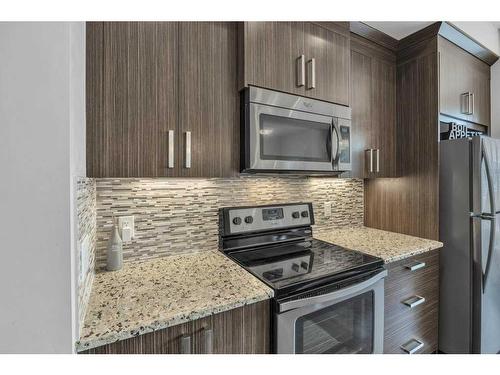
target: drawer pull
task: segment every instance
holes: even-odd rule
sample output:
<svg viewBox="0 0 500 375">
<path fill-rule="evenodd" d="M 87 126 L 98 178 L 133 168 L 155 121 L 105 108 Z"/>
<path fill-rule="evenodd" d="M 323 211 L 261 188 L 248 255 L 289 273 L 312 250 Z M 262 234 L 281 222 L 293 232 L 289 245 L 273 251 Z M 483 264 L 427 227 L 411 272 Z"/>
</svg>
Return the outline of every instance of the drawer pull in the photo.
<svg viewBox="0 0 500 375">
<path fill-rule="evenodd" d="M 408 299 L 403 301 L 402 303 L 409 307 L 410 309 L 415 307 L 425 302 L 425 298 L 417 295 L 418 296 L 414 296 Z"/>
<path fill-rule="evenodd" d="M 415 271 L 419 269 L 423 268 L 427 265 L 426 264 L 425 262 L 416 262 L 405 266 L 405 268 L 411 271 Z"/>
<path fill-rule="evenodd" d="M 191 354 L 191 336 L 187 335 L 183 335 L 181 338 L 181 342 L 180 353 L 183 354 Z"/>
<path fill-rule="evenodd" d="M 400 348 L 404 351 L 409 354 L 413 354 L 415 353 L 424 347 L 424 343 L 416 339 L 411 339 L 411 340 L 401 346 Z"/>
</svg>

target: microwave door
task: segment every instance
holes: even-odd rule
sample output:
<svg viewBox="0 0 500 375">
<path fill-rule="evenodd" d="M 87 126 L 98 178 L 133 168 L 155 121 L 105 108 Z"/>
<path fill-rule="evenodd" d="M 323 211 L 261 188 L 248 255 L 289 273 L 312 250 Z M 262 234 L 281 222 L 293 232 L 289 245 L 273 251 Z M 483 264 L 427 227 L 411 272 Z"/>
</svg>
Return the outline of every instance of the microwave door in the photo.
<svg viewBox="0 0 500 375">
<path fill-rule="evenodd" d="M 332 117 L 310 113 L 254 103 L 250 103 L 250 120 L 247 124 L 248 145 L 247 146 L 249 163 L 248 170 L 259 171 L 310 171 L 327 172 L 336 171 L 332 162 L 338 149 L 338 142 L 332 138 L 332 134 L 338 134 L 337 129 L 332 125 L 333 121 Z"/>
</svg>

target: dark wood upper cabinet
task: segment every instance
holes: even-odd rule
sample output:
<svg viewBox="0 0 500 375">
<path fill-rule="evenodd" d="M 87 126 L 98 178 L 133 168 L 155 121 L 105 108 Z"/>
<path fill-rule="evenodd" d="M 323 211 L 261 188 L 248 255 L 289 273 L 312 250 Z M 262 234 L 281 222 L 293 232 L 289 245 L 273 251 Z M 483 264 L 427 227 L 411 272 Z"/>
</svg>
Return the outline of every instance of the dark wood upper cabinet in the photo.
<svg viewBox="0 0 500 375">
<path fill-rule="evenodd" d="M 206 177 L 231 176 L 239 173 L 239 97 L 237 83 L 237 24 L 224 22 L 184 22 L 179 24 L 179 115 L 180 157 L 180 176 L 195 177 Z M 189 149 L 191 162 L 188 169 Z M 186 144 L 191 137 L 191 145 Z"/>
<path fill-rule="evenodd" d="M 350 43 L 349 36 L 335 32 L 313 23 L 305 23 L 304 27 L 305 31 L 304 36 L 306 64 L 306 76 L 305 95 L 312 98 L 320 99 L 340 104 L 349 105 L 349 76 L 350 54 Z M 313 76 L 314 74 L 314 88 L 312 83 Z"/>
<path fill-rule="evenodd" d="M 344 31 L 348 27 L 342 24 L 330 23 L 324 25 L 308 22 L 244 22 L 240 28 L 240 88 L 251 85 L 277 90 L 345 105 L 349 105 L 349 33 Z"/>
<path fill-rule="evenodd" d="M 239 114 L 237 76 L 237 23 L 187 22 L 105 22 L 87 24 L 87 174 L 91 177 L 164 177 L 173 176 L 212 177 L 231 176 L 238 173 L 239 157 Z"/>
<path fill-rule="evenodd" d="M 438 37 L 438 48 L 440 60 L 440 113 L 459 119 L 487 126 L 490 124 L 490 66 L 446 39 L 442 37 Z"/>
<path fill-rule="evenodd" d="M 304 52 L 304 22 L 245 22 L 240 25 L 240 63 L 240 89 L 250 84 L 258 86 L 296 94 L 303 94 L 304 87 L 300 86 L 297 74 L 297 68 L 300 63 L 298 59 Z"/>
<path fill-rule="evenodd" d="M 353 164 L 352 176 L 364 178 L 387 177 L 395 177 L 397 172 L 396 163 L 396 62 L 394 52 L 385 49 L 366 39 L 353 35 L 351 39 L 351 96 L 353 144 Z"/>
</svg>

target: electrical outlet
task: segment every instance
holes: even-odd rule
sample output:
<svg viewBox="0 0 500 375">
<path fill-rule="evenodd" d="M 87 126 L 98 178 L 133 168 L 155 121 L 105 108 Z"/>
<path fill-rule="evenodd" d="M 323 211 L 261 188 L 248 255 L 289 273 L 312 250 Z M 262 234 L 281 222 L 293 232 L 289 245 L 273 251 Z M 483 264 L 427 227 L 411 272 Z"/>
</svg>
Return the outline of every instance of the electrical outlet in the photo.
<svg viewBox="0 0 500 375">
<path fill-rule="evenodd" d="M 328 218 L 331 217 L 331 202 L 325 202 L 324 205 L 324 216 Z"/>
<path fill-rule="evenodd" d="M 129 242 L 133 239 L 135 235 L 134 216 L 121 216 L 123 217 L 118 217 L 118 226 L 119 232 L 123 242 Z"/>
</svg>

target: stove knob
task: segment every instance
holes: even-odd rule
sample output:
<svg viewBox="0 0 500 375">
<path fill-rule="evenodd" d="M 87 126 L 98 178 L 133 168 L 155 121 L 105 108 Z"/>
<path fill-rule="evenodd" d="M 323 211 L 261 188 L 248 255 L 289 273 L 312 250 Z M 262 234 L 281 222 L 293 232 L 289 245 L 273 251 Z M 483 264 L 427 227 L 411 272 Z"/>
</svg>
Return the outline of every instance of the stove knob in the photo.
<svg viewBox="0 0 500 375">
<path fill-rule="evenodd" d="M 300 217 L 300 215 L 299 211 L 296 211 L 292 213 L 292 217 L 295 219 L 296 219 Z"/>
<path fill-rule="evenodd" d="M 240 217 L 235 217 L 233 220 L 233 224 L 238 225 L 240 225 L 242 221 Z"/>
<path fill-rule="evenodd" d="M 302 210 L 301 215 L 303 218 L 307 218 L 309 216 L 309 212 L 307 211 L 303 211 Z"/>
<path fill-rule="evenodd" d="M 303 261 L 302 261 L 300 266 L 305 270 L 308 270 L 309 266 L 309 264 L 307 262 Z"/>
<path fill-rule="evenodd" d="M 292 268 L 293 271 L 298 272 L 299 270 L 299 265 L 297 263 L 293 263 L 291 268 Z"/>
<path fill-rule="evenodd" d="M 249 224 L 253 223 L 253 217 L 251 216 L 246 216 L 244 220 L 245 222 L 245 223 Z"/>
</svg>

